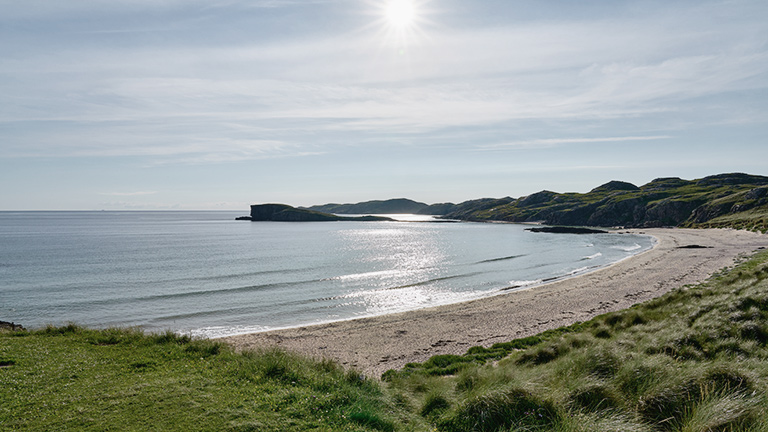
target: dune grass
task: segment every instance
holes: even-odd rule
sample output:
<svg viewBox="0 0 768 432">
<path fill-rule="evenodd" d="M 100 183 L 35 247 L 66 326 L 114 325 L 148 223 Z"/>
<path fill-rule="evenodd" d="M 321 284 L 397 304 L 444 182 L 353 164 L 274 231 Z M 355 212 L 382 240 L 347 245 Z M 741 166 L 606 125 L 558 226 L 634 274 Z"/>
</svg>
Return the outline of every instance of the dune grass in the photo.
<svg viewBox="0 0 768 432">
<path fill-rule="evenodd" d="M 768 431 L 768 307 L 768 252 L 762 252 L 733 269 L 722 272 L 703 284 L 685 287 L 633 308 L 600 316 L 592 320 L 539 337 L 537 343 L 494 362 L 475 356 L 484 349 L 473 348 L 464 356 L 444 357 L 439 369 L 433 360 L 384 374 L 391 391 L 398 390 L 408 394 L 421 415 L 442 431 Z"/>
<path fill-rule="evenodd" d="M 316 361 L 277 350 L 237 353 L 220 343 L 167 333 L 150 335 L 131 329 L 90 330 L 73 325 L 36 330 L 0 332 L 0 430 L 194 430 L 249 431 L 561 431 L 743 431 L 768 432 L 768 273 L 768 251 L 762 251 L 733 268 L 722 271 L 703 284 L 687 286 L 630 309 L 600 316 L 590 321 L 493 346 L 472 348 L 464 356 L 437 356 L 424 363 L 385 373 L 382 381 L 369 379 L 329 361 Z"/>
</svg>

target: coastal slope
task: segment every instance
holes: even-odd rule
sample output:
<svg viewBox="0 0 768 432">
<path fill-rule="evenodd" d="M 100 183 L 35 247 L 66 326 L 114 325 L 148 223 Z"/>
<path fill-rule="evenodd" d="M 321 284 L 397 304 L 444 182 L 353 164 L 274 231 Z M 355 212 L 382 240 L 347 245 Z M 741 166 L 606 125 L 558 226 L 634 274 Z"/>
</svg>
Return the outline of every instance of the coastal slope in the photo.
<svg viewBox="0 0 768 432">
<path fill-rule="evenodd" d="M 733 264 L 738 257 L 768 245 L 768 236 L 751 232 L 730 230 L 649 229 L 632 233 L 653 235 L 659 242 L 654 249 L 595 272 L 562 281 L 475 301 L 376 317 L 268 332 L 234 336 L 222 339 L 239 349 L 261 348 L 275 346 L 317 357 L 334 359 L 345 365 L 356 367 L 373 376 L 378 376 L 387 370 L 400 368 L 411 362 L 423 362 L 437 354 L 462 354 L 472 346 L 486 346 L 536 334 L 543 331 L 586 320 L 603 313 L 619 310 L 656 297 L 684 285 L 700 282 L 716 271 Z"/>
<path fill-rule="evenodd" d="M 755 230 L 768 230 L 768 177 L 738 173 L 729 173 L 710 176 L 695 180 L 686 180 L 674 177 L 656 179 L 639 187 L 627 182 L 612 181 L 597 187 L 586 193 L 559 193 L 545 190 L 517 199 L 505 198 L 497 200 L 488 199 L 465 202 L 449 210 L 445 218 L 478 221 L 536 222 L 555 225 L 617 227 L 736 227 Z"/>
<path fill-rule="evenodd" d="M 652 227 L 720 228 L 727 227 L 768 232 L 768 177 L 741 173 L 726 173 L 690 180 L 674 177 L 658 178 L 642 186 L 622 181 L 612 180 L 585 193 L 561 193 L 545 190 L 524 197 L 484 198 L 457 203 L 441 203 L 429 205 L 402 198 L 382 201 L 368 201 L 355 204 L 327 204 L 310 207 L 306 210 L 337 214 L 382 214 L 413 213 L 441 216 L 446 219 L 472 221 L 533 222 L 550 225 L 647 228 Z"/>
</svg>

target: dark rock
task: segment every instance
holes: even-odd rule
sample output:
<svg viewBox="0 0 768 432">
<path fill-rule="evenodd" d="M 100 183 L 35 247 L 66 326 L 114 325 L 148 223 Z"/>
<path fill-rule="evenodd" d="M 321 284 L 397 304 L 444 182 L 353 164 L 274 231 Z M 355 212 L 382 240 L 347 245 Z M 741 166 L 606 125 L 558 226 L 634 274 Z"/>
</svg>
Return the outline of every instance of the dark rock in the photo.
<svg viewBox="0 0 768 432">
<path fill-rule="evenodd" d="M 252 221 L 270 221 L 274 220 L 274 215 L 280 212 L 294 208 L 283 204 L 262 204 L 260 205 L 251 205 L 251 217 L 250 215 Z"/>
<path fill-rule="evenodd" d="M 0 330 L 9 330 L 13 331 L 20 330 L 25 330 L 25 329 L 22 325 L 16 324 L 12 322 L 0 321 Z"/>
<path fill-rule="evenodd" d="M 694 223 L 703 223 L 724 215 L 742 212 L 758 207 L 768 205 L 768 187 L 762 187 L 754 188 L 744 192 L 731 193 L 720 198 L 703 204 L 694 210 L 690 220 Z"/>
<path fill-rule="evenodd" d="M 644 226 L 650 227 L 651 226 L 657 227 L 666 226 L 676 226 L 680 224 L 691 217 L 694 210 L 705 202 L 702 200 L 684 200 L 677 197 L 672 197 L 660 201 L 650 206 L 646 209 Z"/>
<path fill-rule="evenodd" d="M 345 217 L 304 209 L 296 208 L 288 205 L 280 204 L 262 204 L 260 205 L 252 205 L 250 220 L 255 221 L 295 222 L 314 222 L 337 221 L 347 220 L 358 221 L 391 221 L 392 219 L 384 217 L 372 216 L 356 217 Z"/>
<path fill-rule="evenodd" d="M 694 210 L 690 220 L 696 223 L 702 223 L 723 215 L 728 213 L 733 207 L 733 203 L 729 201 L 724 202 L 716 202 L 705 204 Z"/>
<path fill-rule="evenodd" d="M 571 222 L 572 225 L 603 226 L 637 226 L 645 219 L 646 207 L 646 200 L 638 197 L 625 199 L 621 199 L 617 197 L 609 197 L 593 205 L 592 208 L 586 208 L 585 214 L 582 223 Z"/>
<path fill-rule="evenodd" d="M 767 196 L 768 196 L 768 187 L 759 187 L 761 188 L 756 188 L 749 191 L 745 194 L 745 199 L 750 200 L 758 200 Z"/>
<path fill-rule="evenodd" d="M 298 209 L 288 205 L 282 204 L 264 204 L 260 205 L 251 205 L 251 221 L 285 221 L 289 222 L 308 221 L 334 221 L 341 220 L 341 217 L 333 215 L 302 209 Z"/>
<path fill-rule="evenodd" d="M 395 220 L 387 217 L 386 217 L 370 215 L 364 215 L 366 216 L 354 217 L 342 217 L 342 220 L 359 221 L 393 221 Z"/>
<path fill-rule="evenodd" d="M 591 234 L 608 233 L 607 231 L 601 230 L 582 227 L 572 227 L 555 226 L 551 227 L 542 227 L 528 228 L 527 230 L 532 232 L 541 233 L 551 233 L 574 234 Z"/>
<path fill-rule="evenodd" d="M 240 220 L 244 220 L 251 221 L 252 219 L 252 217 L 250 216 L 239 216 L 241 217 L 236 217 L 235 220 L 240 221 Z"/>
</svg>

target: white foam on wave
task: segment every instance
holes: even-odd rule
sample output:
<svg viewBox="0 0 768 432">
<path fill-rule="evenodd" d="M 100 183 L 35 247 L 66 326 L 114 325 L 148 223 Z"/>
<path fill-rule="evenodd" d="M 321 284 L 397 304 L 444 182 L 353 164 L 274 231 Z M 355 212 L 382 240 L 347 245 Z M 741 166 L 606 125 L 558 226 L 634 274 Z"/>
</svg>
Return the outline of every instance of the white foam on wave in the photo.
<svg viewBox="0 0 768 432">
<path fill-rule="evenodd" d="M 598 252 L 598 253 L 588 256 L 581 258 L 582 262 L 584 260 L 591 260 L 599 257 L 602 256 L 602 253 Z"/>
<path fill-rule="evenodd" d="M 270 327 L 260 326 L 211 326 L 191 330 L 183 332 L 181 332 L 194 338 L 215 338 L 231 336 L 242 334 L 256 333 L 270 330 Z"/>
<path fill-rule="evenodd" d="M 631 252 L 639 249 L 643 247 L 642 246 L 636 243 L 634 245 L 630 246 L 611 246 L 612 250 L 613 249 L 621 250 L 627 252 Z"/>
<path fill-rule="evenodd" d="M 581 267 L 571 271 L 568 274 L 568 276 L 571 276 L 579 274 L 585 272 L 594 267 L 590 267 L 586 266 L 587 267 Z"/>
<path fill-rule="evenodd" d="M 509 281 L 510 286 L 514 288 L 515 288 L 532 285 L 541 283 L 544 282 L 540 279 L 536 280 L 515 280 Z"/>
</svg>

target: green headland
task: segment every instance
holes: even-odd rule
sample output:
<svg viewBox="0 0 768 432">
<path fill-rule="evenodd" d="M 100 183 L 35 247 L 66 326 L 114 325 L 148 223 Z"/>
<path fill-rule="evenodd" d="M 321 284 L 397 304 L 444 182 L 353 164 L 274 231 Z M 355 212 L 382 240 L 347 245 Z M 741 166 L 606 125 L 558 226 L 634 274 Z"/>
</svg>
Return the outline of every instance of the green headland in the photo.
<svg viewBox="0 0 768 432">
<path fill-rule="evenodd" d="M 609 227 L 674 227 L 707 228 L 728 227 L 768 232 L 768 177 L 738 173 L 715 175 L 693 180 L 686 180 L 674 177 L 656 179 L 642 186 L 615 180 L 599 186 L 586 193 L 561 193 L 545 190 L 524 197 L 484 198 L 466 201 L 458 204 L 444 203 L 430 205 L 402 198 L 349 204 L 325 204 L 302 209 L 282 204 L 262 204 L 252 206 L 250 220 L 315 221 L 350 220 L 345 214 L 387 214 L 408 213 L 432 215 L 451 220 L 537 223 L 560 226 Z M 366 220 L 389 220 L 385 218 L 368 216 Z"/>
</svg>

